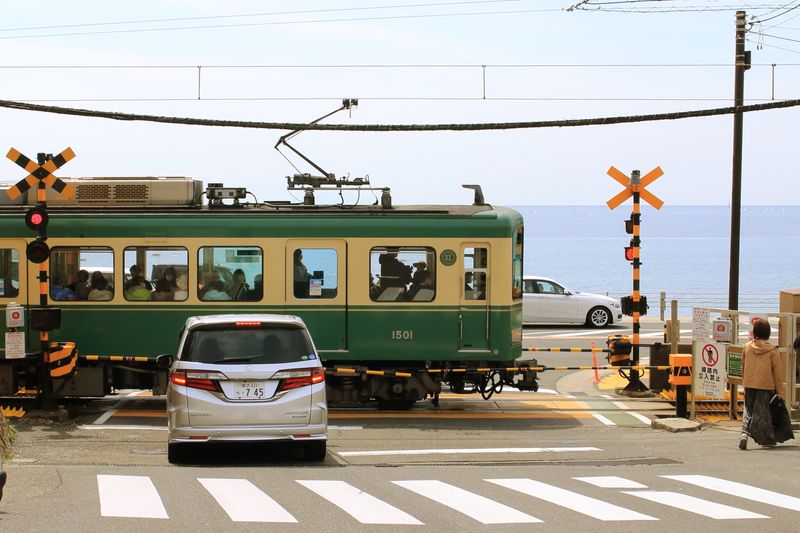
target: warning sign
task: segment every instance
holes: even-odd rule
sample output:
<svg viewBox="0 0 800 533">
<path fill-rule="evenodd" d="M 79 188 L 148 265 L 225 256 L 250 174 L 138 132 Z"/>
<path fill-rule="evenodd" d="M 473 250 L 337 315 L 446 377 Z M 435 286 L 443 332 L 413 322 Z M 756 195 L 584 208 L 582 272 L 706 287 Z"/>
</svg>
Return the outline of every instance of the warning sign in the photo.
<svg viewBox="0 0 800 533">
<path fill-rule="evenodd" d="M 715 342 L 703 344 L 698 358 L 699 370 L 697 377 L 700 395 L 719 399 L 724 398 L 726 387 L 726 373 L 724 365 L 726 346 Z"/>
<path fill-rule="evenodd" d="M 693 341 L 702 342 L 707 342 L 711 334 L 710 310 L 706 308 L 693 308 L 693 330 L 692 337 Z"/>
<path fill-rule="evenodd" d="M 5 332 L 5 359 L 21 359 L 25 357 L 25 338 L 23 332 Z"/>
<path fill-rule="evenodd" d="M 732 321 L 728 319 L 718 319 L 713 321 L 712 326 L 712 330 L 713 340 L 719 342 L 732 342 Z"/>
</svg>

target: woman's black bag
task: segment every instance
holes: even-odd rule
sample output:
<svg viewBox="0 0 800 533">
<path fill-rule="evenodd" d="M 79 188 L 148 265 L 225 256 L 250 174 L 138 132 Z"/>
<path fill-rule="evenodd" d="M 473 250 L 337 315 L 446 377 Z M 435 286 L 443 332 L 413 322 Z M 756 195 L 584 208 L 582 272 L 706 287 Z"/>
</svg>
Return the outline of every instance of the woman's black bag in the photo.
<svg viewBox="0 0 800 533">
<path fill-rule="evenodd" d="M 794 438 L 794 436 L 788 412 L 784 400 L 776 394 L 770 399 L 770 408 L 772 423 L 774 430 L 776 442 L 783 442 Z"/>
</svg>

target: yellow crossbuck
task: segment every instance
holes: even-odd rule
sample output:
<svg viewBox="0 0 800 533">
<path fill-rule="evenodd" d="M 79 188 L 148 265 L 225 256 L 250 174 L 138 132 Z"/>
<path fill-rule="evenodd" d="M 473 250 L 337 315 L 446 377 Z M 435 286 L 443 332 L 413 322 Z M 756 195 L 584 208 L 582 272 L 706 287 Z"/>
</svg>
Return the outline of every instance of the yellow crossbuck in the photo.
<svg viewBox="0 0 800 533">
<path fill-rule="evenodd" d="M 27 171 L 29 175 L 6 191 L 10 200 L 14 201 L 27 191 L 41 182 L 68 198 L 73 198 L 75 194 L 74 188 L 57 177 L 52 173 L 75 157 L 73 150 L 68 147 L 59 154 L 41 165 L 36 163 L 12 147 L 6 157 Z"/>
</svg>

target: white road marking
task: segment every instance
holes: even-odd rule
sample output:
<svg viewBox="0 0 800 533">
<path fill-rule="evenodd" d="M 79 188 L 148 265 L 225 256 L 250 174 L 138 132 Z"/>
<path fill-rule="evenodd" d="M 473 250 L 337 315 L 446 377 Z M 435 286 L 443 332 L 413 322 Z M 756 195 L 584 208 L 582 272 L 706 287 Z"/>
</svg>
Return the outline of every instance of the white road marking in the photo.
<svg viewBox="0 0 800 533">
<path fill-rule="evenodd" d="M 593 412 L 589 413 L 596 419 L 604 424 L 608 426 L 614 426 L 617 424 L 616 423 L 599 413 Z"/>
<path fill-rule="evenodd" d="M 349 451 L 335 452 L 339 455 L 344 457 L 363 456 L 406 455 L 472 454 L 493 453 L 535 453 L 552 452 L 556 453 L 567 452 L 578 452 L 603 451 L 595 447 L 551 447 L 549 448 L 485 448 L 463 449 L 423 449 L 389 450 Z"/>
<path fill-rule="evenodd" d="M 490 499 L 437 480 L 411 480 L 409 481 L 393 481 L 393 483 L 432 500 L 442 504 L 468 516 L 484 524 L 540 523 L 541 520 Z"/>
<path fill-rule="evenodd" d="M 741 483 L 713 477 L 701 475 L 663 475 L 662 477 L 687 483 L 711 490 L 779 507 L 796 511 L 800 511 L 800 498 L 795 497 Z"/>
<path fill-rule="evenodd" d="M 218 503 L 234 522 L 263 522 L 296 523 L 297 521 L 294 517 L 274 500 L 249 481 L 244 479 L 197 478 L 198 480 Z"/>
<path fill-rule="evenodd" d="M 419 525 L 424 525 L 419 520 L 399 509 L 374 497 L 343 481 L 327 480 L 297 480 L 297 482 L 339 507 L 360 522 L 366 524 Z"/>
<path fill-rule="evenodd" d="M 112 407 L 94 421 L 93 424 L 98 425 L 103 424 L 117 412 L 119 407 L 121 407 L 124 402 L 125 398 L 137 396 L 139 394 L 144 391 L 136 391 L 127 394 L 123 397 L 118 400 Z"/>
<path fill-rule="evenodd" d="M 165 426 L 134 425 L 80 425 L 77 429 L 86 430 L 149 430 L 166 431 L 169 429 Z"/>
<path fill-rule="evenodd" d="M 626 411 L 629 410 L 629 407 L 624 403 L 620 401 L 612 401 L 611 403 L 615 406 L 621 409 Z"/>
<path fill-rule="evenodd" d="M 657 518 L 646 515 L 593 498 L 551 485 L 529 479 L 485 479 L 487 481 L 572 510 L 585 515 L 604 521 L 659 520 Z"/>
<path fill-rule="evenodd" d="M 327 430 L 341 430 L 339 431 L 348 430 L 363 430 L 363 426 L 343 426 L 329 425 Z"/>
<path fill-rule="evenodd" d="M 167 519 L 169 518 L 158 493 L 150 478 L 146 476 L 97 475 L 97 480 L 100 503 L 101 516 L 111 517 L 150 518 Z"/>
<path fill-rule="evenodd" d="M 591 476 L 587 477 L 574 477 L 573 479 L 579 480 L 601 488 L 628 489 L 646 489 L 648 487 L 637 482 L 616 476 Z"/>
<path fill-rule="evenodd" d="M 642 422 L 645 425 L 651 425 L 653 421 L 649 418 L 639 413 L 631 411 L 626 411 L 626 413 Z"/>
<path fill-rule="evenodd" d="M 623 491 L 624 493 L 665 505 L 711 518 L 716 519 L 742 519 L 769 518 L 769 517 L 734 507 L 710 501 L 679 493 L 666 491 Z"/>
<path fill-rule="evenodd" d="M 618 329 L 609 329 L 605 330 L 580 330 L 576 332 L 561 333 L 557 334 L 549 335 L 550 338 L 579 337 L 582 336 L 598 336 L 602 337 L 610 333 L 618 332 Z"/>
</svg>

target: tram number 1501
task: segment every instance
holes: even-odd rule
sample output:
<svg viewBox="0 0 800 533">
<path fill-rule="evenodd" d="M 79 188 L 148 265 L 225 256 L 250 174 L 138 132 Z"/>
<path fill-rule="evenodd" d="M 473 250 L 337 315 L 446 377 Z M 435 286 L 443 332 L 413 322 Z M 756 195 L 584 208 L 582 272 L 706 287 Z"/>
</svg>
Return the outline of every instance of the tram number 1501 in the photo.
<svg viewBox="0 0 800 533">
<path fill-rule="evenodd" d="M 392 340 L 413 340 L 413 330 L 392 330 Z"/>
</svg>

